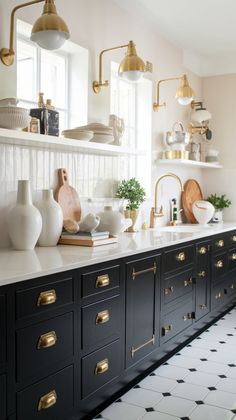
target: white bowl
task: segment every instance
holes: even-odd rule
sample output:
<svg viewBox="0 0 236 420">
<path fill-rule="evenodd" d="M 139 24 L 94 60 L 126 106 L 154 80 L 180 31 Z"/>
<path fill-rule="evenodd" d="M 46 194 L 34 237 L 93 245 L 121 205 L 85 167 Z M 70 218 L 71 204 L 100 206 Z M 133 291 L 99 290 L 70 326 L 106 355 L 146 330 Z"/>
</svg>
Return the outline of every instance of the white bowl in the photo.
<svg viewBox="0 0 236 420">
<path fill-rule="evenodd" d="M 195 201 L 192 206 L 192 209 L 194 216 L 198 222 L 198 223 L 202 225 L 206 225 L 212 218 L 214 214 L 215 210 L 214 206 L 209 202 L 207 201 L 201 200 L 197 200 L 199 201 Z"/>
<path fill-rule="evenodd" d="M 93 131 L 86 130 L 76 131 L 73 130 L 69 131 L 63 131 L 62 134 L 65 138 L 74 139 L 84 141 L 90 141 L 93 137 L 94 135 Z"/>
<path fill-rule="evenodd" d="M 26 128 L 28 125 L 30 120 L 29 111 L 29 110 L 23 108 L 5 107 L 0 108 L 0 126 L 1 128 L 14 129 L 19 129 Z"/>
<path fill-rule="evenodd" d="M 17 106 L 18 100 L 15 98 L 3 98 L 5 99 L 1 99 L 0 102 L 0 107 L 16 106 Z"/>
<path fill-rule="evenodd" d="M 91 141 L 91 142 L 95 142 L 108 144 L 113 142 L 114 140 L 114 136 L 112 135 L 106 135 L 94 134 L 94 136 Z"/>
</svg>

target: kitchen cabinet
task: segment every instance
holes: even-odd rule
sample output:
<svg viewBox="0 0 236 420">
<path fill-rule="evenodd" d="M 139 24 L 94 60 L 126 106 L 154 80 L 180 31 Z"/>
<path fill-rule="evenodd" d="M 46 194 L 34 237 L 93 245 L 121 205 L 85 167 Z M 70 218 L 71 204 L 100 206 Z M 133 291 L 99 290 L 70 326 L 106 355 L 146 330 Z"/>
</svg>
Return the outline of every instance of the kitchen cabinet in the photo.
<svg viewBox="0 0 236 420">
<path fill-rule="evenodd" d="M 6 355 L 6 300 L 5 295 L 0 295 L 0 368 L 5 363 Z"/>
<path fill-rule="evenodd" d="M 196 244 L 196 262 L 195 285 L 196 292 L 195 299 L 195 319 L 198 320 L 207 314 L 210 310 L 210 248 L 211 244 L 209 240 Z"/>
<path fill-rule="evenodd" d="M 1 375 L 0 378 L 0 420 L 6 420 L 6 394 L 7 396 L 6 387 L 6 377 L 5 375 Z"/>
</svg>

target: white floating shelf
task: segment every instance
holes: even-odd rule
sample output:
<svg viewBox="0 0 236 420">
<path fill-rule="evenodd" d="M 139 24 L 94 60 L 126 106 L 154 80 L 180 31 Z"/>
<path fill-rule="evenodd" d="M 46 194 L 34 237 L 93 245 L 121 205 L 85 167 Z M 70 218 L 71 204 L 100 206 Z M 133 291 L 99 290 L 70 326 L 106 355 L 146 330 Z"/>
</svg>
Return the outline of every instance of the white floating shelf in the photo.
<svg viewBox="0 0 236 420">
<path fill-rule="evenodd" d="M 57 150 L 66 151 L 76 151 L 85 154 L 90 154 L 108 156 L 131 155 L 141 156 L 146 154 L 146 152 L 125 147 L 107 144 L 76 140 L 71 139 L 67 139 L 63 137 L 59 137 L 37 134 L 14 130 L 0 128 L 0 144 L 2 144 L 31 147 L 43 149 Z"/>
<path fill-rule="evenodd" d="M 156 161 L 160 164 L 172 165 L 179 166 L 190 166 L 198 168 L 213 169 L 221 169 L 223 166 L 219 164 L 214 163 L 202 162 L 184 159 L 159 159 Z"/>
</svg>

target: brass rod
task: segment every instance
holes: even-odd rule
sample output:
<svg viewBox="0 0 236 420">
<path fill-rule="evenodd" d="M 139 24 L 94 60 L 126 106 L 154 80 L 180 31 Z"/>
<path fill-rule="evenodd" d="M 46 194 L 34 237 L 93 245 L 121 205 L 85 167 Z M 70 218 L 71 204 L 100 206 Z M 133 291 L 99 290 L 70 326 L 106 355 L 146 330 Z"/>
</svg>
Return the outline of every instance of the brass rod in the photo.
<svg viewBox="0 0 236 420">
<path fill-rule="evenodd" d="M 153 272 L 155 275 L 156 273 L 157 266 L 155 262 L 153 266 L 153 267 L 146 269 L 136 272 L 134 268 L 133 270 L 132 277 L 134 281 L 136 277 L 142 274 L 144 274 L 149 272 Z"/>
<path fill-rule="evenodd" d="M 102 50 L 99 56 L 99 84 L 103 84 L 102 75 L 102 62 L 103 54 L 107 52 L 128 47 L 128 43 L 127 45 L 123 45 L 119 46 L 106 49 Z"/>
<path fill-rule="evenodd" d="M 153 333 L 152 339 L 148 341 L 136 348 L 132 347 L 131 350 L 131 357 L 133 358 L 136 352 L 138 351 L 147 345 L 152 343 L 154 346 L 155 342 L 155 336 Z"/>
<path fill-rule="evenodd" d="M 159 109 L 160 107 L 165 106 L 166 106 L 166 104 L 164 101 L 161 105 L 160 102 L 160 84 L 164 82 L 175 80 L 179 80 L 183 79 L 184 76 L 180 76 L 182 77 L 175 77 L 159 80 L 157 84 L 157 99 L 156 103 L 153 104 L 154 111 Z"/>
</svg>

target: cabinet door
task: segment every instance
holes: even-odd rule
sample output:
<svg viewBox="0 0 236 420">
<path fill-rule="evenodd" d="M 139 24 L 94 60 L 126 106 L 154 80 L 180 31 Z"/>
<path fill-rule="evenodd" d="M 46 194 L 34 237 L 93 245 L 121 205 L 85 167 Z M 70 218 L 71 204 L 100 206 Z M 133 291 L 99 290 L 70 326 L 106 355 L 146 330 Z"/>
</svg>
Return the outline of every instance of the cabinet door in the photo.
<svg viewBox="0 0 236 420">
<path fill-rule="evenodd" d="M 1 375 L 3 376 L 0 376 L 0 420 L 6 420 L 6 380 L 5 375 Z"/>
<path fill-rule="evenodd" d="M 1 295 L 0 296 L 0 368 L 2 364 L 4 364 L 6 356 L 6 323 L 5 304 L 5 296 Z"/>
<path fill-rule="evenodd" d="M 210 262 L 209 258 L 210 242 L 203 242 L 198 244 L 197 245 L 197 251 L 196 256 L 197 254 L 196 273 L 196 308 L 195 315 L 197 320 L 201 318 L 209 312 L 210 308 Z"/>
<path fill-rule="evenodd" d="M 126 264 L 126 274 L 127 278 L 126 289 L 126 306 L 126 367 L 131 366 L 154 350 L 154 346 L 158 346 L 159 342 L 158 334 L 159 326 L 160 296 L 160 256 L 145 258 L 130 262 Z"/>
</svg>

